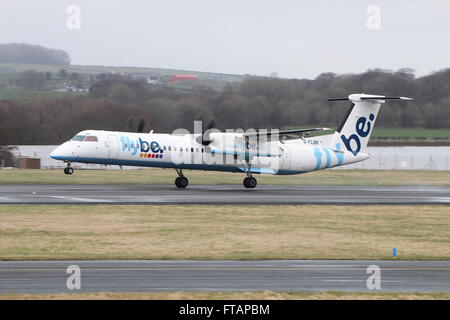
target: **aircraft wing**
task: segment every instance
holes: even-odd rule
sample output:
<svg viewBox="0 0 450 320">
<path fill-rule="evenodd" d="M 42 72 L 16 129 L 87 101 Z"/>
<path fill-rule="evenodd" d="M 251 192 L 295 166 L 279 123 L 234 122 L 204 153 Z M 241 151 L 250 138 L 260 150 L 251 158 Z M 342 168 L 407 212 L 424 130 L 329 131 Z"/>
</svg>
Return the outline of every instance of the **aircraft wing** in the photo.
<svg viewBox="0 0 450 320">
<path fill-rule="evenodd" d="M 276 131 L 272 131 L 272 130 L 264 132 L 246 133 L 242 136 L 250 138 L 258 138 L 263 135 L 267 136 L 267 141 L 280 139 L 282 140 L 297 139 L 309 133 L 327 131 L 334 131 L 334 129 L 326 128 L 308 128 L 306 129 L 286 130 Z"/>
</svg>

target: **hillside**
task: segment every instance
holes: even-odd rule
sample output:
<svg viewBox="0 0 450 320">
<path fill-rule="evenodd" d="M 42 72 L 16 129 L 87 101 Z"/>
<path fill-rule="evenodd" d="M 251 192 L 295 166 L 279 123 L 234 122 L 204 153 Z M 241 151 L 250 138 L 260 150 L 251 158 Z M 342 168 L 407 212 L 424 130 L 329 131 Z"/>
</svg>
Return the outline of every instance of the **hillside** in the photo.
<svg viewBox="0 0 450 320">
<path fill-rule="evenodd" d="M 49 49 L 38 45 L 34 45 L 21 43 L 10 43 L 6 44 L 0 44 L 0 63 L 26 63 L 35 64 L 58 65 L 70 65 L 70 60 L 69 56 L 64 50 Z"/>
<path fill-rule="evenodd" d="M 0 100 L 28 99 L 37 96 L 48 95 L 52 97 L 59 96 L 50 91 L 62 91 L 70 93 L 76 91 L 87 92 L 90 86 L 96 81 L 96 77 L 103 74 L 113 74 L 124 75 L 139 79 L 160 87 L 190 92 L 198 89 L 218 91 L 223 91 L 228 83 L 243 81 L 247 77 L 242 75 L 217 73 L 172 69 L 141 67 L 106 66 L 86 65 L 58 65 L 38 64 L 16 63 L 0 63 Z M 32 70 L 52 79 L 46 85 L 30 88 L 21 86 L 18 82 L 19 78 L 25 73 Z M 182 81 L 174 82 L 170 81 L 170 77 L 174 75 L 193 75 L 199 78 L 194 81 Z M 69 78 L 71 74 L 76 76 L 76 81 L 68 82 L 66 78 L 61 77 L 62 70 Z M 80 90 L 69 89 L 69 88 L 78 86 Z M 35 89 L 44 90 L 44 92 L 37 92 Z"/>
<path fill-rule="evenodd" d="M 47 96 L 52 98 L 61 97 L 61 92 L 70 95 L 75 92 L 79 94 L 87 93 L 92 85 L 105 75 L 118 75 L 145 82 L 150 86 L 171 89 L 182 92 L 189 92 L 203 90 L 222 91 L 229 82 L 242 81 L 245 77 L 241 75 L 159 68 L 143 67 L 86 65 L 71 65 L 69 56 L 65 51 L 46 48 L 42 46 L 18 43 L 11 43 L 7 44 L 0 44 L 0 100 L 27 100 L 42 96 Z"/>
<path fill-rule="evenodd" d="M 163 75 L 184 74 L 189 74 L 196 75 L 201 79 L 209 79 L 214 78 L 232 81 L 238 81 L 246 77 L 244 75 L 234 74 L 229 74 L 186 70 L 158 68 L 144 67 L 109 66 L 87 65 L 58 65 L 38 64 L 16 63 L 0 63 L 0 75 L 7 73 L 19 73 L 28 70 L 33 70 L 41 72 L 45 72 L 56 73 L 63 69 L 67 70 L 69 72 L 76 72 L 84 74 L 118 73 L 133 74 L 159 74 Z"/>
</svg>

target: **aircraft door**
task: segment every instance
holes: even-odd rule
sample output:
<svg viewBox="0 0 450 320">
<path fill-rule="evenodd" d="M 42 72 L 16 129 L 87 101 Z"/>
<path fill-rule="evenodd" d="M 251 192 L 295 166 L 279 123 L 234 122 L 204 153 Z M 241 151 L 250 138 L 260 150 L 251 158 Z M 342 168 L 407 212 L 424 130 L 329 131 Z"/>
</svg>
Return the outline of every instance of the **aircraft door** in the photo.
<svg viewBox="0 0 450 320">
<path fill-rule="evenodd" d="M 280 169 L 290 170 L 291 158 L 291 153 L 290 149 L 286 146 L 280 146 L 281 155 L 282 155 L 281 167 Z"/>
<path fill-rule="evenodd" d="M 109 135 L 108 138 L 107 146 L 108 150 L 108 158 L 111 159 L 117 159 L 118 157 L 118 146 L 117 137 L 113 135 Z"/>
</svg>

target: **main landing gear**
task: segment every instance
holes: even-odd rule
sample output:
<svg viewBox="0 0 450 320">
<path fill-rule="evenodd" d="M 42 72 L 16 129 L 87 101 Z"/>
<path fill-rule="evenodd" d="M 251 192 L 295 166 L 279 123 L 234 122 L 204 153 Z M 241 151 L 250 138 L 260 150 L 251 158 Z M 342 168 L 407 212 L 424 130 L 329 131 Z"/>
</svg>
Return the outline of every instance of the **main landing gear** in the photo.
<svg viewBox="0 0 450 320">
<path fill-rule="evenodd" d="M 257 185 L 257 181 L 254 177 L 250 176 L 248 176 L 243 180 L 243 184 L 245 188 L 249 188 L 252 189 L 256 187 Z"/>
<path fill-rule="evenodd" d="M 257 185 L 257 180 L 252 176 L 251 172 L 251 168 L 250 164 L 247 163 L 246 169 L 245 174 L 246 172 L 246 178 L 244 178 L 243 183 L 244 187 L 250 189 L 252 189 L 256 187 Z"/>
<path fill-rule="evenodd" d="M 68 167 L 64 168 L 64 172 L 66 175 L 70 175 L 73 174 L 74 170 L 71 166 L 71 163 L 69 162 L 67 162 L 67 166 Z"/>
<path fill-rule="evenodd" d="M 177 188 L 183 189 L 187 187 L 189 183 L 187 178 L 183 175 L 183 173 L 182 169 L 175 169 L 178 175 L 178 176 L 175 180 L 175 184 Z M 243 180 L 243 184 L 245 188 L 252 189 L 256 187 L 257 185 L 257 180 L 252 176 L 251 175 L 249 169 L 247 172 L 247 177 Z"/>
<path fill-rule="evenodd" d="M 177 188 L 185 189 L 188 185 L 188 180 L 183 174 L 182 169 L 176 169 L 178 175 L 179 175 L 175 180 L 175 184 Z"/>
</svg>

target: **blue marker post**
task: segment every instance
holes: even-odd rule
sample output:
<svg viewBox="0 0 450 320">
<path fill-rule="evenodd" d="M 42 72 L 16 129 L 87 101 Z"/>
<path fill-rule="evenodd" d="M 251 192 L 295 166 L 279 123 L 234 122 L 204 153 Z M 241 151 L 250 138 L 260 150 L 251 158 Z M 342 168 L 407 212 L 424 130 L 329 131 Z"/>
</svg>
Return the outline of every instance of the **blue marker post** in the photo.
<svg viewBox="0 0 450 320">
<path fill-rule="evenodd" d="M 393 248 L 392 253 L 394 259 L 396 259 L 397 255 L 397 249 L 395 248 Z"/>
</svg>

